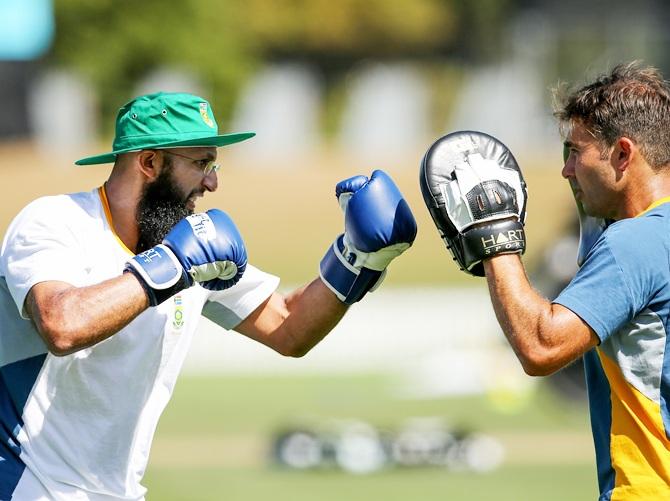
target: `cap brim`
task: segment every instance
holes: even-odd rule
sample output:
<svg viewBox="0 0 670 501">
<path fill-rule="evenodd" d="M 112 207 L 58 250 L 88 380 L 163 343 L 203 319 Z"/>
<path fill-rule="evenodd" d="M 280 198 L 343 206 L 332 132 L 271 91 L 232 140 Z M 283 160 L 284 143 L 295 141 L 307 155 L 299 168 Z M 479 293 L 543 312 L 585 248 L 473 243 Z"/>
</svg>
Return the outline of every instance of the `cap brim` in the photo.
<svg viewBox="0 0 670 501">
<path fill-rule="evenodd" d="M 240 142 L 254 137 L 257 134 L 253 132 L 244 132 L 240 133 L 233 133 L 181 141 L 157 144 L 118 150 L 103 154 L 83 158 L 76 161 L 75 164 L 83 166 L 88 165 L 111 163 L 115 162 L 117 155 L 123 153 L 145 149 L 158 149 L 176 147 L 209 147 L 213 146 L 217 147 L 224 146 Z"/>
</svg>

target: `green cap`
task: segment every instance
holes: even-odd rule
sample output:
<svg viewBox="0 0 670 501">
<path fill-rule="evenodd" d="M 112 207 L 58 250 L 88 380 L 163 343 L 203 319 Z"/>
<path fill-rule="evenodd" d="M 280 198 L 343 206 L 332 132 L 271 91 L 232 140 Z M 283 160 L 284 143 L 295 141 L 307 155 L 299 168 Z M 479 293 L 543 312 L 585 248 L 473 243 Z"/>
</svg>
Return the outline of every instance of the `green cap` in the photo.
<svg viewBox="0 0 670 501">
<path fill-rule="evenodd" d="M 111 152 L 76 160 L 75 165 L 89 165 L 115 162 L 117 154 L 146 149 L 155 149 L 175 147 L 195 147 L 224 146 L 245 140 L 255 136 L 253 132 L 234 133 L 219 135 L 218 128 L 210 105 L 205 99 L 191 94 L 181 93 L 158 93 L 137 97 L 120 108 L 116 121 L 115 134 Z"/>
</svg>

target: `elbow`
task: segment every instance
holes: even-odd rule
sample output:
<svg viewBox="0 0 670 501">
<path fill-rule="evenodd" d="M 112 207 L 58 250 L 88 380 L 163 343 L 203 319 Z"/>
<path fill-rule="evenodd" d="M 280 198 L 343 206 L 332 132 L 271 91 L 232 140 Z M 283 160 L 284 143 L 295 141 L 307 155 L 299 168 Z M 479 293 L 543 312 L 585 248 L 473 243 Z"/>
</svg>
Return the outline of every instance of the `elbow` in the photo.
<svg viewBox="0 0 670 501">
<path fill-rule="evenodd" d="M 276 348 L 277 352 L 284 356 L 292 358 L 303 358 L 310 350 L 314 346 L 295 343 L 289 343 Z"/>
<path fill-rule="evenodd" d="M 79 348 L 70 342 L 66 339 L 62 338 L 56 339 L 50 339 L 45 342 L 50 353 L 57 357 L 61 357 L 69 355 L 79 350 Z"/>
<path fill-rule="evenodd" d="M 268 342 L 266 344 L 282 356 L 293 358 L 303 358 L 324 336 L 310 329 L 296 329 L 283 325 L 274 331 L 271 335 L 267 337 Z"/>
<path fill-rule="evenodd" d="M 553 369 L 541 364 L 531 363 L 527 361 L 522 361 L 522 366 L 525 373 L 530 376 L 537 377 L 548 376 L 555 372 L 555 369 Z"/>
<path fill-rule="evenodd" d="M 78 311 L 73 312 L 63 303 L 56 300 L 42 302 L 39 306 L 35 300 L 27 304 L 29 313 L 33 326 L 43 341 L 50 354 L 59 357 L 69 355 L 83 348 L 82 344 L 84 329 L 84 324 Z M 77 320 L 68 321 L 68 318 L 73 318 Z"/>
<path fill-rule="evenodd" d="M 70 346 L 66 346 L 48 345 L 49 352 L 53 355 L 57 357 L 63 357 L 71 354 L 79 350 Z"/>
<path fill-rule="evenodd" d="M 525 373 L 530 376 L 537 377 L 547 376 L 552 374 L 557 371 L 561 367 L 553 353 L 551 351 L 537 348 L 523 353 L 517 353 L 520 362 Z"/>
<path fill-rule="evenodd" d="M 283 356 L 293 358 L 303 358 L 316 344 L 313 337 L 304 335 L 304 333 L 299 334 L 291 332 L 285 332 L 280 335 L 276 336 L 276 343 L 272 346 L 274 350 Z"/>
<path fill-rule="evenodd" d="M 47 347 L 50 353 L 57 357 L 61 357 L 69 355 L 81 349 L 81 347 L 77 345 L 73 342 L 69 336 L 58 336 L 56 337 L 51 337 L 46 340 Z"/>
<path fill-rule="evenodd" d="M 44 323 L 38 326 L 38 330 L 46 345 L 49 352 L 55 356 L 60 357 L 72 354 L 82 348 L 76 342 L 77 337 L 76 333 L 51 325 Z"/>
</svg>

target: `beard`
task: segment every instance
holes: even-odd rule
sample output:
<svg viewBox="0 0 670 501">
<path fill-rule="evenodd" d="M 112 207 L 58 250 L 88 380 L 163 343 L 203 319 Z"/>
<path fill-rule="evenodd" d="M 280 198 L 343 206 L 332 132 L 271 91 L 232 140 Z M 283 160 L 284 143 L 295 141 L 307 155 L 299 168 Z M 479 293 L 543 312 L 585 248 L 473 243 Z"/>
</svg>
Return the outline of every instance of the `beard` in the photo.
<svg viewBox="0 0 670 501">
<path fill-rule="evenodd" d="M 136 216 L 139 235 L 136 252 L 140 253 L 161 243 L 166 234 L 181 220 L 194 212 L 186 207 L 188 198 L 179 189 L 174 181 L 172 174 L 172 165 L 167 164 L 157 178 L 146 186 L 138 204 Z"/>
</svg>

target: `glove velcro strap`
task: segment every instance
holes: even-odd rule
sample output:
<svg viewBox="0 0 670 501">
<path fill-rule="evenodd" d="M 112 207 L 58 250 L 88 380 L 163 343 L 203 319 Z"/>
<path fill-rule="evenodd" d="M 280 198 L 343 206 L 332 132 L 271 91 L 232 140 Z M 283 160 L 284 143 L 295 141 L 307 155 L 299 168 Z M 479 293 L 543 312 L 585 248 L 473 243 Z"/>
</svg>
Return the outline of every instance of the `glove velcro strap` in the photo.
<svg viewBox="0 0 670 501">
<path fill-rule="evenodd" d="M 350 305 L 358 301 L 368 292 L 378 287 L 385 276 L 385 272 L 373 270 L 366 268 L 357 268 L 348 262 L 343 253 L 345 248 L 342 235 L 341 234 L 329 248 L 320 263 L 320 276 L 325 285 L 343 302 Z"/>
<path fill-rule="evenodd" d="M 124 272 L 132 272 L 139 280 L 145 289 L 151 306 L 156 306 L 180 291 L 192 285 L 192 281 L 185 271 L 172 251 L 166 246 L 160 244 L 135 256 L 126 264 Z"/>
<path fill-rule="evenodd" d="M 499 254 L 512 253 L 523 253 L 525 249 L 525 232 L 522 223 L 515 219 L 507 219 L 470 228 L 463 233 L 462 242 L 463 259 L 467 270 L 478 276 L 484 276 L 482 260 Z"/>
</svg>

